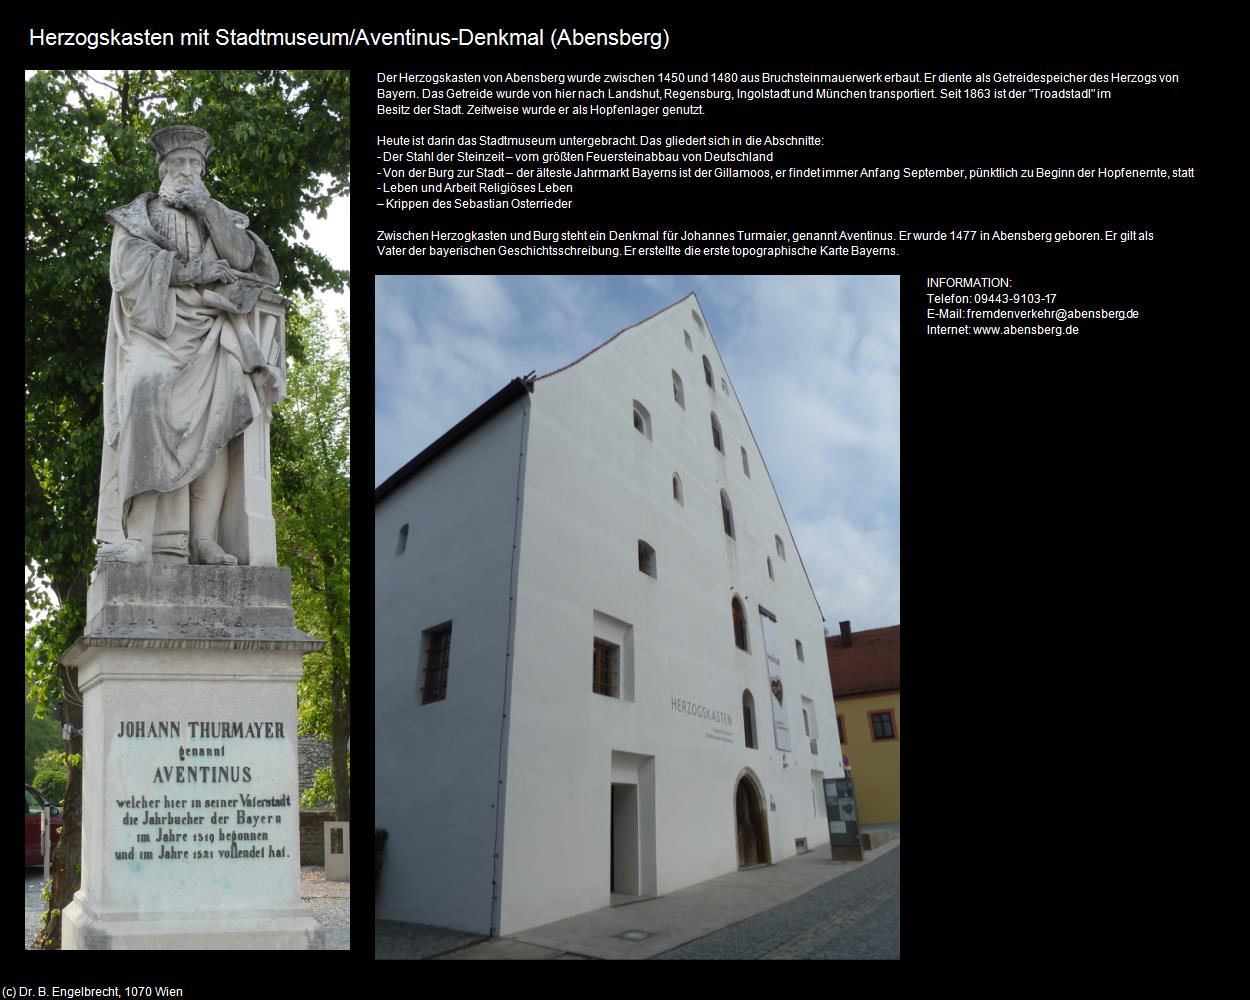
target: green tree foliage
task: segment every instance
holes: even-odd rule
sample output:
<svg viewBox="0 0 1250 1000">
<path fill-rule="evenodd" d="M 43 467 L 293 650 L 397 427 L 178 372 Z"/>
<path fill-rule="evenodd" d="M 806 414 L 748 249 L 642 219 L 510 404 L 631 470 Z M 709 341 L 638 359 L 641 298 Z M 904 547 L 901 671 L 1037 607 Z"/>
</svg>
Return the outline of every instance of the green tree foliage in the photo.
<svg viewBox="0 0 1250 1000">
<path fill-rule="evenodd" d="M 25 783 L 33 783 L 35 772 L 35 760 L 49 749 L 63 750 L 63 745 L 61 729 L 59 722 L 49 717 L 35 718 L 36 706 L 30 699 L 30 688 L 27 684 L 27 700 L 25 706 Z"/>
<path fill-rule="evenodd" d="M 346 352 L 348 329 L 340 316 L 340 344 L 333 344 L 321 306 L 303 306 L 294 323 L 304 346 L 303 358 L 289 366 L 287 401 L 276 410 L 272 427 L 274 512 L 280 564 L 291 567 L 293 602 L 299 627 L 327 641 L 322 652 L 305 656 L 303 677 L 299 686 L 299 733 L 332 740 L 332 773 L 336 819 L 350 820 L 350 794 L 347 759 L 350 730 L 350 548 L 349 501 L 350 465 L 350 376 Z"/>
<path fill-rule="evenodd" d="M 129 70 L 92 76 L 80 71 L 38 72 L 25 81 L 25 456 L 26 670 L 33 701 L 41 715 L 51 700 L 60 703 L 61 721 L 81 728 L 81 706 L 70 674 L 57 660 L 84 629 L 86 588 L 95 557 L 94 535 L 102 438 L 102 375 L 109 299 L 108 250 L 111 232 L 104 213 L 158 187 L 157 165 L 147 144 L 155 128 L 187 122 L 208 129 L 217 147 L 204 178 L 211 195 L 245 214 L 273 253 L 286 295 L 342 287 L 348 276 L 300 242 L 308 237 L 300 222 L 305 213 L 323 215 L 333 197 L 349 192 L 349 76 L 339 71 L 177 71 Z M 51 912 L 59 913 L 76 890 L 79 858 L 79 771 L 70 766 L 62 838 L 54 861 Z M 59 942 L 59 920 L 52 919 L 42 940 L 48 948 Z M 298 324 L 292 322 L 287 352 L 299 358 Z M 77 734 L 64 745 L 72 760 L 82 751 Z"/>
<path fill-rule="evenodd" d="M 333 774 L 333 768 L 320 768 L 315 773 L 313 783 L 300 794 L 300 804 L 303 809 L 318 809 L 325 803 L 335 801 L 335 786 Z M 348 755 L 347 764 L 348 776 L 350 780 L 350 755 Z"/>
<path fill-rule="evenodd" d="M 32 783 L 49 801 L 58 806 L 63 805 L 67 783 L 67 764 L 64 751 L 59 747 L 45 751 L 35 762 L 35 774 Z"/>
</svg>

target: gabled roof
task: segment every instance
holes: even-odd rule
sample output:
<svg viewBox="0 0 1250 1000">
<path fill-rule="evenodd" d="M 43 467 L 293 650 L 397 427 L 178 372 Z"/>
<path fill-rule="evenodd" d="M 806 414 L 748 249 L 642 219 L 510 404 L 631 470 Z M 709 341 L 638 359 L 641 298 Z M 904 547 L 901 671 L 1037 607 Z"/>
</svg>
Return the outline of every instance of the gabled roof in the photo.
<svg viewBox="0 0 1250 1000">
<path fill-rule="evenodd" d="M 826 649 L 834 697 L 901 689 L 901 660 L 901 625 L 851 632 L 851 646 L 844 647 L 841 635 L 826 636 Z"/>
<path fill-rule="evenodd" d="M 824 618 L 818 599 L 795 538 L 762 450 L 759 446 L 748 418 L 734 388 L 733 399 L 742 415 L 756 452 L 760 457 L 767 477 L 785 522 L 791 545 L 798 559 L 823 622 Z M 699 318 L 704 314 L 696 293 L 692 291 L 688 295 L 642 320 L 618 332 L 570 363 L 536 378 L 535 382 L 557 375 L 574 367 L 582 361 L 625 334 L 653 320 L 667 312 L 693 299 L 698 308 Z M 706 318 L 701 320 L 704 330 L 711 341 L 719 366 L 732 389 L 733 382 Z"/>
<path fill-rule="evenodd" d="M 375 505 L 380 502 L 406 480 L 439 455 L 448 450 L 494 416 L 509 406 L 516 400 L 533 391 L 533 382 L 523 378 L 516 378 L 428 446 L 375 489 Z"/>
<path fill-rule="evenodd" d="M 418 454 L 375 489 L 375 506 L 415 473 L 527 393 L 534 393 L 534 383 L 567 371 L 618 338 L 669 311 L 693 299 L 701 318 L 704 311 L 694 291 L 644 319 L 621 330 L 567 365 L 539 376 L 515 379 Z M 733 397 L 742 415 L 785 522 L 790 542 L 802 568 L 818 610 L 820 605 L 770 471 L 741 402 L 733 388 Z M 712 343 L 716 358 L 732 389 L 733 382 L 709 326 L 703 318 L 704 329 Z"/>
<path fill-rule="evenodd" d="M 683 298 L 632 325 L 621 330 L 568 364 L 536 377 L 533 381 L 539 381 L 561 373 L 572 368 L 588 357 L 595 353 L 625 334 L 652 321 L 664 313 L 691 299 L 698 303 L 697 295 L 692 292 Z M 724 367 L 722 358 L 722 368 Z"/>
</svg>

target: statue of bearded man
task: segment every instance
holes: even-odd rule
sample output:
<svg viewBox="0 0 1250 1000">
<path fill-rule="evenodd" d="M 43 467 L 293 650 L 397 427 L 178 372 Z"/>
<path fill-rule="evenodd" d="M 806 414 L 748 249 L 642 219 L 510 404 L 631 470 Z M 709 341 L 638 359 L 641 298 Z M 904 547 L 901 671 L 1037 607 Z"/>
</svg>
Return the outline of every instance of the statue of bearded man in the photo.
<svg viewBox="0 0 1250 1000">
<path fill-rule="evenodd" d="M 106 215 L 114 227 L 110 261 L 112 291 L 104 375 L 105 428 L 97 533 L 100 561 L 234 565 L 238 559 L 219 545 L 219 525 L 230 476 L 226 450 L 231 440 L 286 394 L 282 358 L 265 358 L 248 320 L 261 291 L 276 285 L 279 277 L 271 254 L 258 236 L 247 230 L 248 218 L 212 199 L 201 180 L 213 145 L 207 131 L 180 124 L 157 131 L 150 140 L 159 164 L 160 194 L 147 193 Z"/>
</svg>

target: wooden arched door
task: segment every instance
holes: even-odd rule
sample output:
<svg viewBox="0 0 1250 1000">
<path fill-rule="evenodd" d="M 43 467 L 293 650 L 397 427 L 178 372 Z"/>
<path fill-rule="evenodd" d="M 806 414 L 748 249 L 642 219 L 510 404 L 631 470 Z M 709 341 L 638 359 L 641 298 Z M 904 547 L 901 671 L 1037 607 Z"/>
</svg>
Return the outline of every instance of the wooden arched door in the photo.
<svg viewBox="0 0 1250 1000">
<path fill-rule="evenodd" d="M 752 780 L 744 773 L 739 779 L 735 794 L 735 811 L 739 868 L 770 863 L 767 821 L 761 796 Z"/>
</svg>

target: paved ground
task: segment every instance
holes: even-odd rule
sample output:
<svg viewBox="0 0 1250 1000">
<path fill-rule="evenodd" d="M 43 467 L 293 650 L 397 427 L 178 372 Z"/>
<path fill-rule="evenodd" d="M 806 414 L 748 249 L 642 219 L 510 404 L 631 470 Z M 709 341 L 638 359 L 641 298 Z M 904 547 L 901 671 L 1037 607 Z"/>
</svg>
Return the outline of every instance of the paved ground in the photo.
<svg viewBox="0 0 1250 1000">
<path fill-rule="evenodd" d="M 795 900 L 658 956 L 662 959 L 900 959 L 900 853 L 899 847 L 867 866 L 830 881 Z"/>
<path fill-rule="evenodd" d="M 379 920 L 375 925 L 376 957 L 504 960 L 597 958 L 610 959 L 642 959 L 660 957 L 770 958 L 899 957 L 899 869 L 897 857 L 883 863 L 900 849 L 899 828 L 894 824 L 895 839 L 865 854 L 863 862 L 834 862 L 826 848 L 770 865 L 735 872 L 653 899 L 593 911 L 504 938 L 489 939 L 441 928 Z M 708 950 L 706 956 L 697 953 L 699 946 Z"/>
<path fill-rule="evenodd" d="M 449 953 L 476 943 L 486 941 L 485 937 L 439 927 L 382 920 L 375 922 L 375 959 L 423 959 Z"/>
<path fill-rule="evenodd" d="M 40 893 L 43 883 L 42 867 L 37 869 L 26 869 L 25 878 L 25 938 L 24 949 L 31 949 L 40 925 L 39 919 L 44 907 L 44 902 L 40 897 Z"/>
<path fill-rule="evenodd" d="M 325 882 L 323 868 L 316 866 L 302 866 L 300 874 L 300 893 L 302 902 L 326 930 L 326 950 L 348 950 L 350 946 L 350 883 Z M 43 882 L 42 869 L 27 869 L 25 880 L 25 948 L 30 950 L 39 927 L 39 918 L 44 908 L 44 901 L 39 897 Z"/>
</svg>

